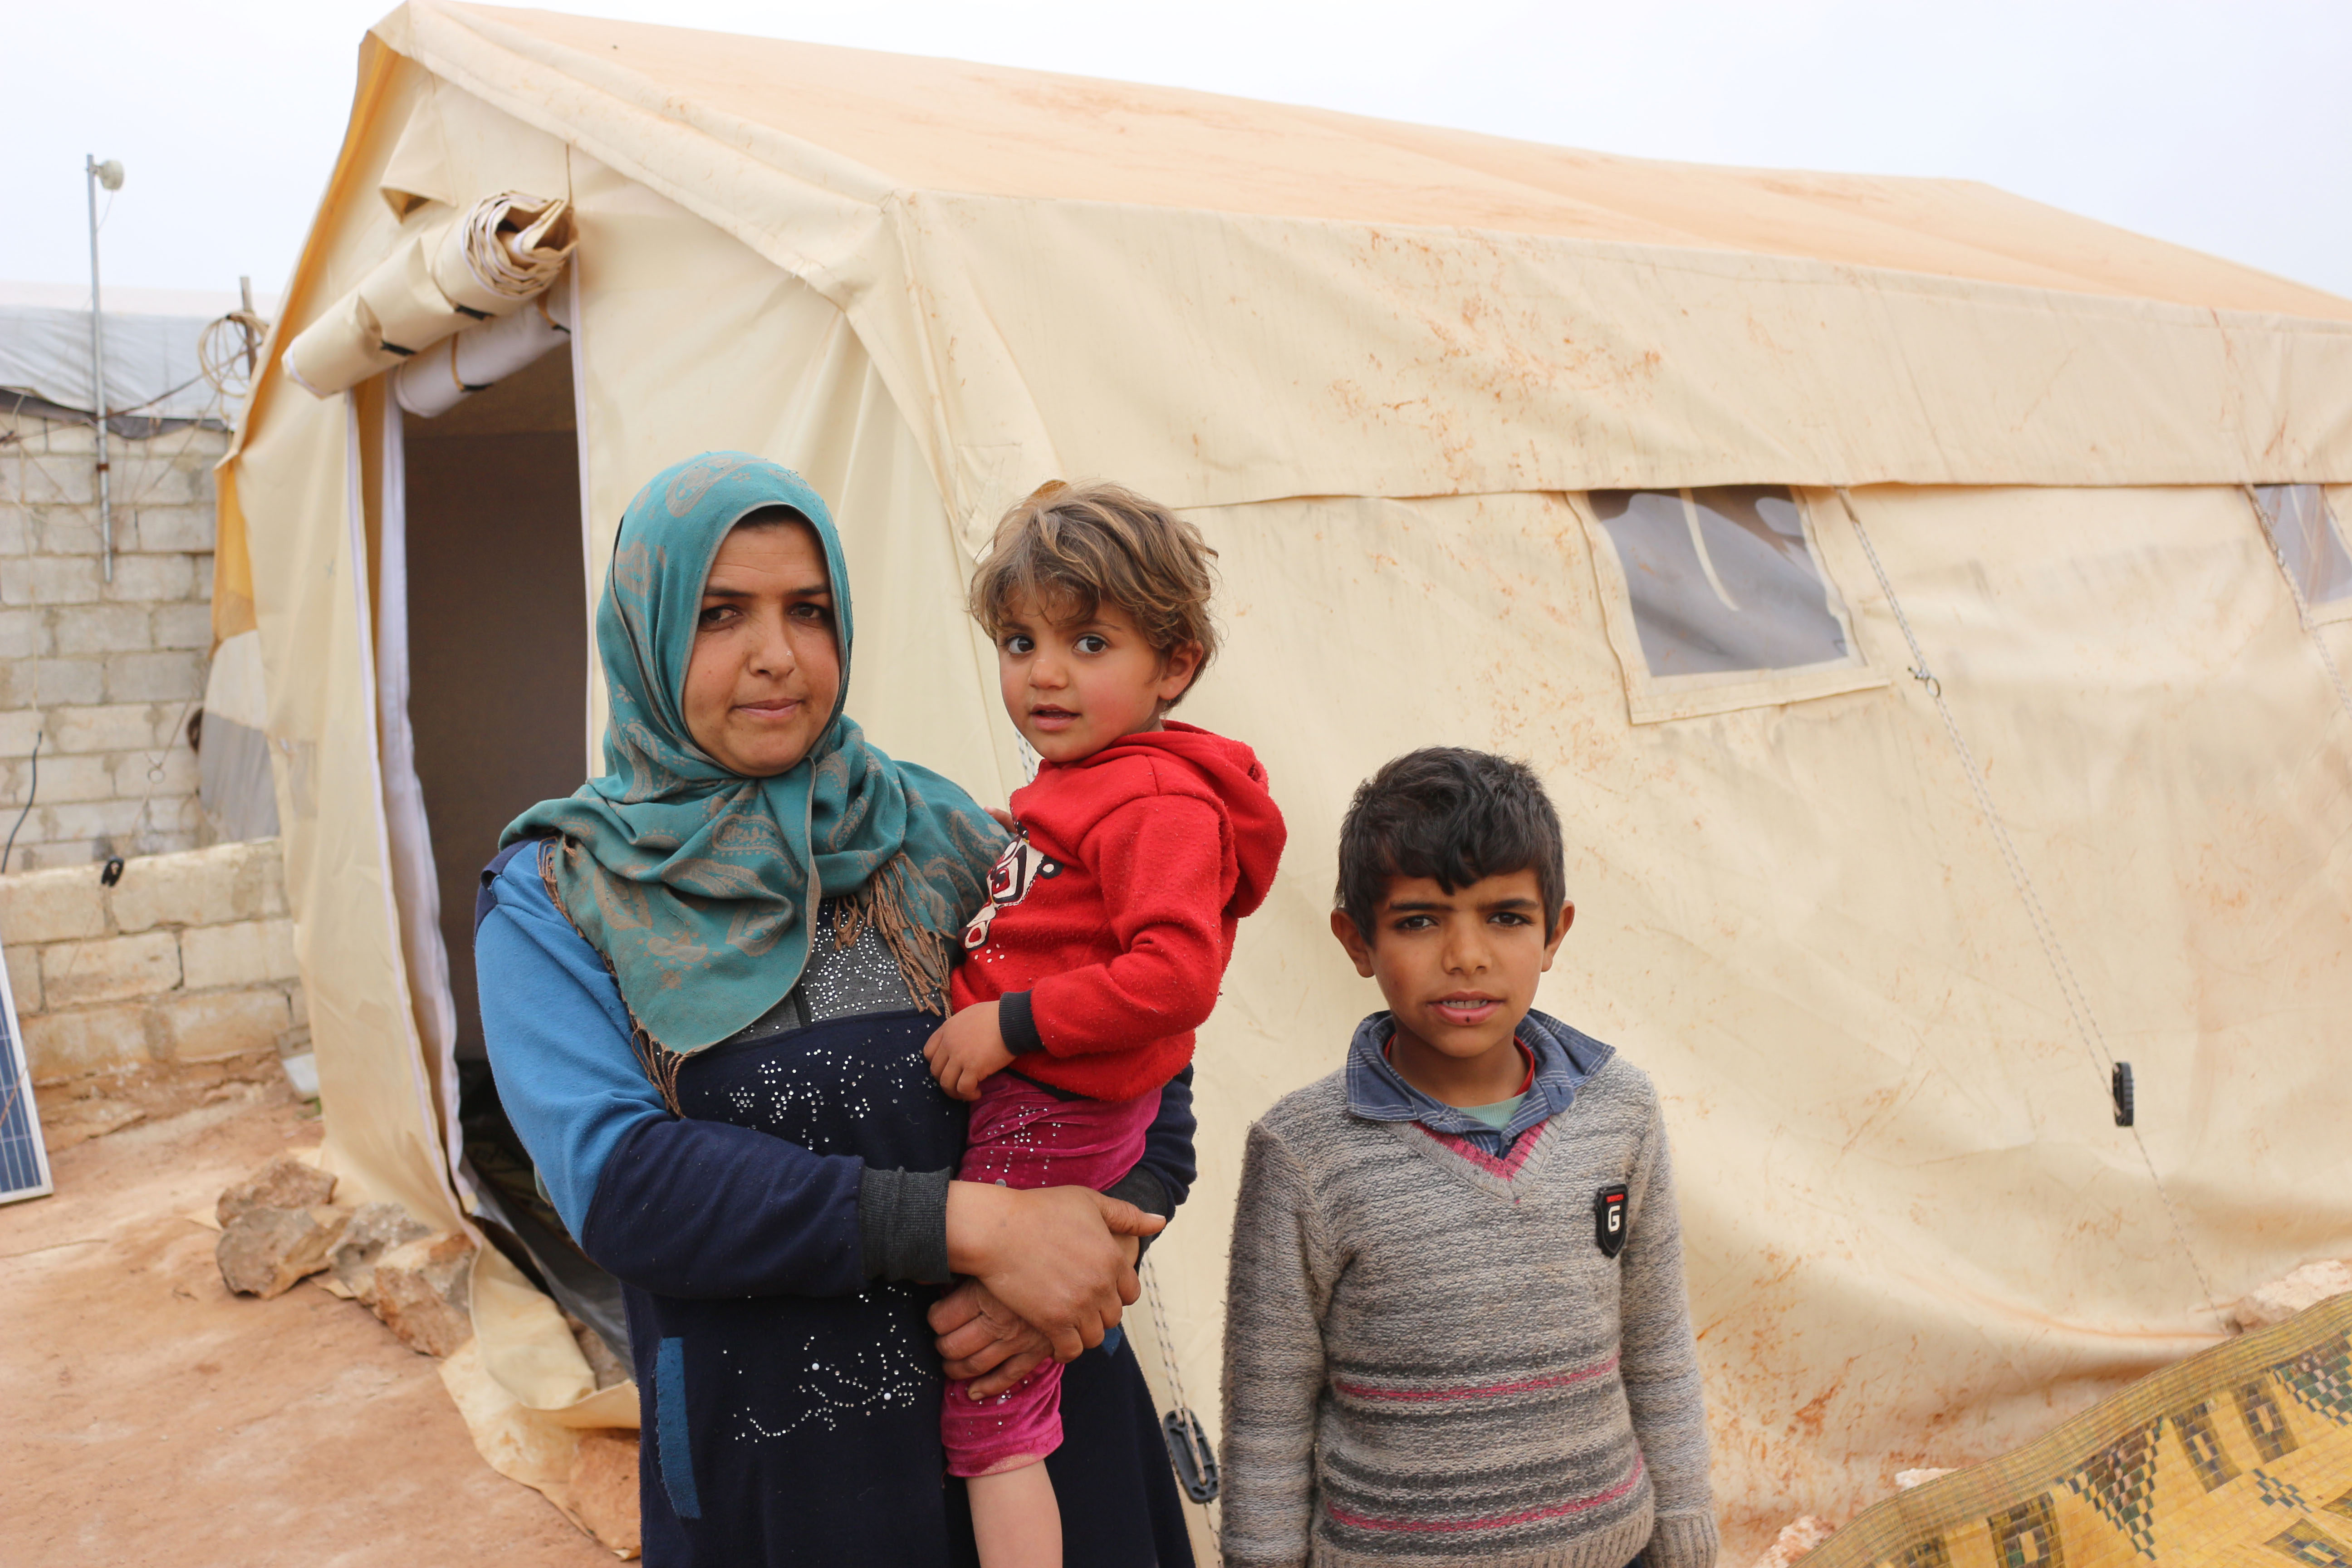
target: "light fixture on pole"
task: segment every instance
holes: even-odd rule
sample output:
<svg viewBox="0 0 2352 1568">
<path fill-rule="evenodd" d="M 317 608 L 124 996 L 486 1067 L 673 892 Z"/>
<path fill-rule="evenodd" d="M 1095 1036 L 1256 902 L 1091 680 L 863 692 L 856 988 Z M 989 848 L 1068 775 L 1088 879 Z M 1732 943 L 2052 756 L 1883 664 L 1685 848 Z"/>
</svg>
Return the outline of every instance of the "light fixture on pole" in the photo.
<svg viewBox="0 0 2352 1568">
<path fill-rule="evenodd" d="M 103 378 L 103 337 L 99 254 L 99 218 L 96 196 L 100 185 L 110 194 L 121 188 L 124 175 L 121 164 L 114 160 L 100 162 L 86 154 L 86 173 L 89 229 L 91 287 L 91 350 L 96 431 L 96 472 L 101 516 L 101 554 L 103 576 L 110 584 L 112 578 L 112 542 L 106 390 Z"/>
</svg>

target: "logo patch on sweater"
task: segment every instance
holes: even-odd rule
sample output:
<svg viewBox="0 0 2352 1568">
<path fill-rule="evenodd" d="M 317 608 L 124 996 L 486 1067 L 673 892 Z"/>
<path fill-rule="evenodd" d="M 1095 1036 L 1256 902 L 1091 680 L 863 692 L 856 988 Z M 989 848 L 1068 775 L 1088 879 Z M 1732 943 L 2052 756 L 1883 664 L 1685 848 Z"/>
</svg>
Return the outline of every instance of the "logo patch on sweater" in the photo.
<svg viewBox="0 0 2352 1568">
<path fill-rule="evenodd" d="M 1024 829 L 1017 829 L 1007 843 L 993 869 L 989 889 L 989 901 L 982 906 L 965 928 L 962 940 L 966 951 L 974 951 L 984 945 L 998 910 L 1020 903 L 1026 896 L 1036 876 L 1055 876 L 1062 868 L 1052 860 L 1042 860 L 1031 847 Z"/>
<path fill-rule="evenodd" d="M 1603 1186 L 1595 1196 L 1593 1206 L 1596 1228 L 1596 1244 L 1603 1256 L 1613 1258 L 1621 1253 L 1627 1238 L 1629 1191 L 1623 1184 Z"/>
</svg>

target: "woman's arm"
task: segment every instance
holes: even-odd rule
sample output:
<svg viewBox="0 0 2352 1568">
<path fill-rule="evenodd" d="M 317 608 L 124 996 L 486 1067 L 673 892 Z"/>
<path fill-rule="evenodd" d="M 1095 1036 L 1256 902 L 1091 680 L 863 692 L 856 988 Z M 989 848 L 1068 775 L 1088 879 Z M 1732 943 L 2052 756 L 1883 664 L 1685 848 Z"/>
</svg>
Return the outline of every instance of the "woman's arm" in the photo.
<svg viewBox="0 0 2352 1568">
<path fill-rule="evenodd" d="M 624 1280 L 668 1296 L 852 1295 L 866 1286 L 858 1210 L 867 1169 L 854 1158 L 823 1156 L 748 1128 L 680 1119 L 669 1113 L 634 1056 L 626 1011 L 602 960 L 553 906 L 539 879 L 536 852 L 527 852 L 501 871 L 476 931 L 476 951 L 485 1035 L 501 1100 L 561 1217 L 592 1259 Z"/>
<path fill-rule="evenodd" d="M 1111 1234 L 1154 1232 L 1160 1222 L 1083 1188 L 1019 1193 L 991 1187 L 958 1198 L 945 1173 L 878 1171 L 852 1157 L 822 1155 L 754 1130 L 670 1115 L 634 1059 L 625 1009 L 600 958 L 547 899 L 533 855 L 520 856 L 499 875 L 477 930 L 477 951 L 486 1037 L 504 1104 L 563 1220 L 590 1257 L 617 1277 L 659 1294 L 687 1297 L 856 1294 L 871 1277 L 946 1279 L 950 1270 L 978 1275 L 1051 1335 L 1066 1357 L 1099 1340 L 1137 1290 L 1131 1268 Z"/>
</svg>

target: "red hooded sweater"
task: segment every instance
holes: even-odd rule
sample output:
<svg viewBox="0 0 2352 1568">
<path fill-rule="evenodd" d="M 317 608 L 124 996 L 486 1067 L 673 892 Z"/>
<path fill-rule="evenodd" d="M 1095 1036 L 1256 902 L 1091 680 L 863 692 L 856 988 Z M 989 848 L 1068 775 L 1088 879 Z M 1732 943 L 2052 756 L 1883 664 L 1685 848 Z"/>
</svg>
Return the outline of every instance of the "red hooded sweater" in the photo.
<svg viewBox="0 0 2352 1568">
<path fill-rule="evenodd" d="M 950 984 L 954 1007 L 1000 1001 L 1000 1026 L 1021 1074 L 1054 1088 L 1105 1101 L 1131 1099 L 1161 1087 L 1192 1060 L 1195 1030 L 1213 1012 L 1241 917 L 1257 910 L 1268 892 L 1287 835 L 1263 768 L 1247 745 L 1172 721 L 1161 730 L 1126 736 L 1076 763 L 1044 763 L 1034 782 L 1012 795 L 1011 808 L 1021 828 L 999 861 L 987 904 L 964 931 L 964 957 Z"/>
</svg>

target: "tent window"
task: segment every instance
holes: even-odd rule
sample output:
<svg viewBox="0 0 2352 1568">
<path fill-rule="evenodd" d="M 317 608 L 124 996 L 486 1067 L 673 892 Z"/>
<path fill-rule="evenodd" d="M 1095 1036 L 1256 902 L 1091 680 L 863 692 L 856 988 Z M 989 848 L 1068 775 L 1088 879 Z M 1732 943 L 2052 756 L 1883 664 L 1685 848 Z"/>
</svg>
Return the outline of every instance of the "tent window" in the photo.
<svg viewBox="0 0 2352 1568">
<path fill-rule="evenodd" d="M 1620 558 L 1643 659 L 1653 678 L 1788 669 L 1850 659 L 1849 644 L 1834 596 L 1807 540 L 1800 509 L 1787 489 L 1775 486 L 1741 486 L 1675 490 L 1594 491 L 1588 499 Z"/>
<path fill-rule="evenodd" d="M 2265 527 L 2287 573 L 2299 588 L 2305 605 L 2313 608 L 2352 601 L 2352 554 L 2348 554 L 2320 487 L 2314 485 L 2255 486 L 2254 494 Z"/>
</svg>

